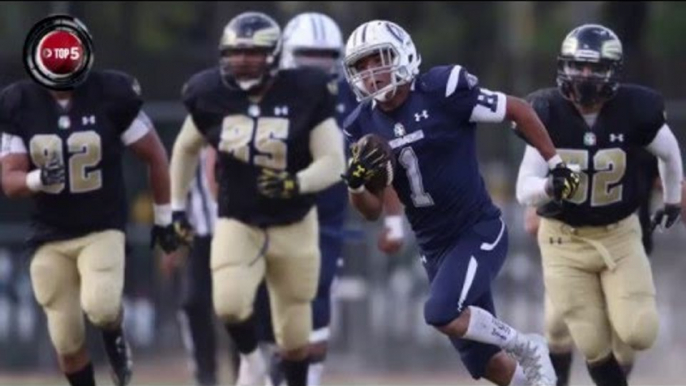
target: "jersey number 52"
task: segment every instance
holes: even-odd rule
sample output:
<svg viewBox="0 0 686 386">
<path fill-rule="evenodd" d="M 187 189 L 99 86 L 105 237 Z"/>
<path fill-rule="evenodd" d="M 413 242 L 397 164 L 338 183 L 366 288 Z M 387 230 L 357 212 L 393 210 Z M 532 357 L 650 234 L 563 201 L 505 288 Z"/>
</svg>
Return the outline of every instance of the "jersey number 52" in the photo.
<svg viewBox="0 0 686 386">
<path fill-rule="evenodd" d="M 624 176 L 626 169 L 626 155 L 625 151 L 619 148 L 611 148 L 597 151 L 592 159 L 592 166 L 595 171 L 590 184 L 590 206 L 595 207 L 610 205 L 621 201 L 623 196 L 623 186 L 619 183 Z M 591 158 L 588 150 L 558 149 L 560 155 L 567 164 L 577 164 L 583 172 L 589 170 Z M 570 201 L 576 204 L 583 204 L 588 200 L 589 194 L 589 175 L 585 172 L 580 173 L 580 183 L 577 191 Z"/>
<path fill-rule="evenodd" d="M 102 158 L 101 138 L 95 131 L 73 132 L 66 140 L 68 153 L 65 158 L 63 150 L 63 141 L 57 134 L 45 134 L 33 136 L 29 143 L 31 159 L 34 165 L 41 166 L 46 164 L 54 157 L 58 157 L 68 168 L 69 193 L 85 193 L 102 188 L 102 174 L 100 169 L 92 169 L 99 164 Z M 48 186 L 45 191 L 49 193 L 58 194 L 64 190 L 65 184 Z"/>
</svg>

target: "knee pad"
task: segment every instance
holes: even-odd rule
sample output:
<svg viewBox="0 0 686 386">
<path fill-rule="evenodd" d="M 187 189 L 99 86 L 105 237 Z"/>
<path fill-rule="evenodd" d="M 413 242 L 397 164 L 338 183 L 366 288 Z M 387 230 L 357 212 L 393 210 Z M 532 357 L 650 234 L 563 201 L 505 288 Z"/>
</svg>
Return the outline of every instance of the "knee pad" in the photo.
<svg viewBox="0 0 686 386">
<path fill-rule="evenodd" d="M 102 327 L 109 326 L 119 321 L 122 312 L 121 299 L 117 300 L 99 300 L 98 296 L 92 296 L 84 297 L 82 306 L 88 318 L 92 324 L 98 327 Z"/>
<path fill-rule="evenodd" d="M 253 313 L 253 303 L 255 299 L 256 286 L 246 281 L 253 282 L 240 273 L 243 271 L 237 267 L 228 266 L 217 269 L 213 273 L 213 289 L 212 293 L 214 309 L 218 317 L 225 323 L 233 323 L 246 320 Z"/>
<path fill-rule="evenodd" d="M 457 309 L 457 305 L 450 299 L 446 297 L 436 296 L 431 296 L 426 302 L 424 306 L 424 317 L 427 324 L 436 327 L 440 327 L 446 325 L 458 317 L 460 313 Z"/>
<path fill-rule="evenodd" d="M 312 330 L 312 323 L 311 304 L 308 302 L 295 302 L 291 301 L 279 304 L 273 315 L 274 328 L 277 342 L 281 349 L 287 351 L 295 350 L 307 347 L 309 344 L 310 335 Z"/>
<path fill-rule="evenodd" d="M 568 351 L 573 348 L 574 343 L 568 328 L 561 314 L 547 308 L 545 312 L 545 334 L 548 344 L 552 351 Z"/>
<path fill-rule="evenodd" d="M 630 320 L 623 321 L 623 323 L 627 323 L 631 325 L 622 329 L 625 331 L 617 331 L 621 340 L 634 350 L 645 350 L 651 347 L 654 343 L 657 337 L 659 328 L 659 319 L 656 311 L 652 310 L 645 310 L 636 314 L 635 317 Z"/>
</svg>

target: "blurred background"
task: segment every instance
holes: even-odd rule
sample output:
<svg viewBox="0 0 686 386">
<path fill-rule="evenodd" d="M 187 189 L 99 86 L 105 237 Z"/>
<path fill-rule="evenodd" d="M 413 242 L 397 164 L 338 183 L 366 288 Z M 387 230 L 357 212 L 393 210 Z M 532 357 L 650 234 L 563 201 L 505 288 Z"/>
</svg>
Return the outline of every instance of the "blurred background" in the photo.
<svg viewBox="0 0 686 386">
<path fill-rule="evenodd" d="M 623 41 L 625 52 L 625 80 L 653 87 L 665 94 L 671 127 L 683 145 L 686 134 L 686 48 L 686 4 L 675 2 L 359 2 L 95 2 L 37 1 L 0 3 L 0 87 L 26 76 L 20 56 L 25 35 L 34 23 L 52 12 L 68 12 L 84 21 L 95 38 L 95 68 L 113 68 L 128 72 L 140 80 L 148 112 L 169 150 L 186 113 L 179 101 L 181 86 L 193 73 L 216 64 L 218 39 L 225 24 L 242 10 L 258 10 L 270 14 L 283 26 L 292 16 L 305 11 L 325 12 L 338 22 L 346 37 L 359 23 L 380 18 L 396 21 L 411 34 L 424 59 L 422 69 L 441 64 L 458 63 L 468 68 L 488 88 L 522 96 L 542 87 L 554 87 L 557 52 L 566 33 L 579 24 L 597 21 L 613 29 Z M 400 254 L 386 257 L 376 249 L 376 238 L 382 224 L 365 223 L 354 213 L 348 214 L 344 269 L 335 289 L 331 350 L 325 381 L 343 383 L 450 384 L 471 382 L 447 340 L 424 324 L 422 309 L 428 286 L 411 234 Z M 125 164 L 130 213 L 126 282 L 126 323 L 133 346 L 137 370 L 133 383 L 191 384 L 177 322 L 178 280 L 161 275 L 157 259 L 147 247 L 152 216 L 144 166 L 128 155 Z M 34 300 L 28 274 L 29 258 L 22 253 L 30 201 L 9 201 L 0 192 L 0 384 L 39 384 L 58 372 L 47 334 L 44 315 Z M 479 151 L 484 178 L 510 226 L 510 257 L 497 282 L 496 300 L 501 318 L 520 330 L 543 332 L 543 289 L 539 256 L 534 241 L 523 230 L 523 209 L 514 200 L 514 185 L 524 145 L 504 124 L 480 130 Z M 680 226 L 668 233 L 656 235 L 652 259 L 662 326 L 656 346 L 638 356 L 635 384 L 683 385 L 685 376 L 686 334 L 679 323 L 686 319 L 685 227 Z M 579 355 L 575 361 L 574 383 L 590 384 Z M 104 369 L 103 354 L 98 338 L 92 340 L 91 349 L 100 369 Z"/>
</svg>

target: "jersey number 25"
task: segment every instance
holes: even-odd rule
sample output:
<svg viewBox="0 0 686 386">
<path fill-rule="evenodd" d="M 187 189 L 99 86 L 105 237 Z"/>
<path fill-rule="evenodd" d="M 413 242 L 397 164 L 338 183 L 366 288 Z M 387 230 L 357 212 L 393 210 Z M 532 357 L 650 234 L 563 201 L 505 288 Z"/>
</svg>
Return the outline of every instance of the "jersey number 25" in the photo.
<svg viewBox="0 0 686 386">
<path fill-rule="evenodd" d="M 268 117 L 251 118 L 244 115 L 232 115 L 224 118 L 219 146 L 219 150 L 230 154 L 237 159 L 247 163 L 251 162 L 261 167 L 279 170 L 285 170 L 287 166 L 287 141 L 289 130 L 289 120 L 284 118 Z M 251 154 L 251 143 L 253 143 L 257 154 Z"/>
</svg>

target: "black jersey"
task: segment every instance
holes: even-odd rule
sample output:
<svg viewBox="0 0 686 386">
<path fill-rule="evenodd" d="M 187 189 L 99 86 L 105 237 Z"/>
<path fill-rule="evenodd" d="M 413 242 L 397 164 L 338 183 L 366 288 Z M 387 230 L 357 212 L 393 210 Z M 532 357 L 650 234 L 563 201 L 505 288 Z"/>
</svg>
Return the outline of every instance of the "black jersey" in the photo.
<svg viewBox="0 0 686 386">
<path fill-rule="evenodd" d="M 138 83 L 131 77 L 123 73 L 111 71 L 93 71 L 85 82 L 75 90 L 68 105 L 63 108 L 46 89 L 30 80 L 20 81 L 5 88 L 0 95 L 0 131 L 21 138 L 28 152 L 31 169 L 36 169 L 53 157 L 60 157 L 65 167 L 66 175 L 65 184 L 51 186 L 47 191 L 34 194 L 35 209 L 32 218 L 32 234 L 29 239 L 35 244 L 78 237 L 96 231 L 111 229 L 124 230 L 127 216 L 126 196 L 122 170 L 123 134 L 139 113 L 142 105 Z"/>
<path fill-rule="evenodd" d="M 218 150 L 219 174 L 219 217 L 232 218 L 254 226 L 284 225 L 298 221 L 306 215 L 315 203 L 315 195 L 305 194 L 289 199 L 275 199 L 262 196 L 257 189 L 257 178 L 262 168 L 285 170 L 293 174 L 306 168 L 312 161 L 309 140 L 311 130 L 327 119 L 334 119 L 336 103 L 335 86 L 328 75 L 316 69 L 296 69 L 279 71 L 266 95 L 259 101 L 253 101 L 246 92 L 239 89 L 228 87 L 223 81 L 217 67 L 199 73 L 192 77 L 184 88 L 183 96 L 184 102 L 197 128 L 210 144 Z"/>
<path fill-rule="evenodd" d="M 616 96 L 605 104 L 599 113 L 593 126 L 589 127 L 584 118 L 573 105 L 561 95 L 557 89 L 544 89 L 531 94 L 528 98 L 546 127 L 554 144 L 563 160 L 569 164 L 579 165 L 582 171 L 579 189 L 574 196 L 560 207 L 557 203 L 551 202 L 538 209 L 541 216 L 554 218 L 573 226 L 594 226 L 611 224 L 633 214 L 645 198 L 645 185 L 641 179 L 644 159 L 641 154 L 646 146 L 654 139 L 658 131 L 665 123 L 664 102 L 660 94 L 648 88 L 626 84 L 620 86 Z"/>
</svg>

